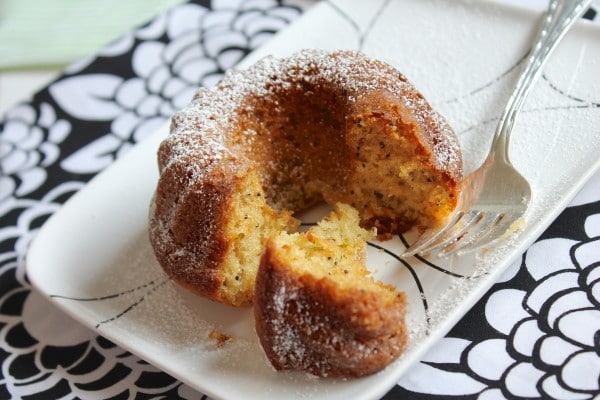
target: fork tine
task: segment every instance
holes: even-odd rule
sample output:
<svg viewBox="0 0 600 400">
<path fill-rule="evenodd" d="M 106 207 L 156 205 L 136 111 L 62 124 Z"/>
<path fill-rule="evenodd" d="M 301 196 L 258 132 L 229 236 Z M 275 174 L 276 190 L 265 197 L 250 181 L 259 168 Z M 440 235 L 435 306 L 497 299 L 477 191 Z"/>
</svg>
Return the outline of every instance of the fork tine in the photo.
<svg viewBox="0 0 600 400">
<path fill-rule="evenodd" d="M 490 246 L 499 240 L 503 239 L 507 233 L 519 230 L 519 220 L 523 215 L 522 211 L 517 213 L 506 214 L 504 218 L 493 226 L 491 228 L 485 235 L 470 243 L 467 243 L 462 247 L 455 250 L 459 255 L 464 254 L 477 249 L 483 246 Z M 483 240 L 489 237 L 494 238 L 491 240 Z"/>
<path fill-rule="evenodd" d="M 495 231 L 502 221 L 507 221 L 504 214 L 488 213 L 482 219 L 467 232 L 452 243 L 450 243 L 446 246 L 442 248 L 438 254 L 438 256 L 449 256 L 462 250 L 463 253 L 467 252 L 466 248 L 470 246 L 471 248 L 475 249 L 479 247 L 478 244 L 481 244 L 483 239 Z"/>
<path fill-rule="evenodd" d="M 453 217 L 450 222 L 443 229 L 425 237 L 423 241 L 421 238 L 410 246 L 401 257 L 408 257 L 417 253 L 426 253 L 443 245 L 455 240 L 455 238 L 460 236 L 465 231 L 469 229 L 472 225 L 477 223 L 481 217 L 482 212 L 475 212 L 471 211 L 466 213 L 463 211 L 458 211 Z"/>
<path fill-rule="evenodd" d="M 448 222 L 442 229 L 438 230 L 433 229 L 427 231 L 419 237 L 417 241 L 410 245 L 400 257 L 407 258 L 423 251 L 421 250 L 428 248 L 428 246 L 454 227 L 457 223 L 461 220 L 465 213 L 462 211 L 457 211 L 451 218 Z"/>
<path fill-rule="evenodd" d="M 457 224 L 454 229 L 447 231 L 445 235 L 434 242 L 430 243 L 428 247 L 421 250 L 421 253 L 428 253 L 441 257 L 447 255 L 442 251 L 447 248 L 451 248 L 461 241 L 463 237 L 468 236 L 470 232 L 473 232 L 480 225 L 482 220 L 487 222 L 486 218 L 490 219 L 487 213 L 479 210 L 471 210 L 468 214 L 470 218 L 465 223 Z"/>
<path fill-rule="evenodd" d="M 428 253 L 434 252 L 438 249 L 449 245 L 457 241 L 475 225 L 475 226 L 485 217 L 485 213 L 474 210 L 473 209 L 472 211 L 465 213 L 461 219 L 450 229 L 446 231 L 443 235 L 438 236 L 436 240 L 430 242 L 421 252 Z"/>
</svg>

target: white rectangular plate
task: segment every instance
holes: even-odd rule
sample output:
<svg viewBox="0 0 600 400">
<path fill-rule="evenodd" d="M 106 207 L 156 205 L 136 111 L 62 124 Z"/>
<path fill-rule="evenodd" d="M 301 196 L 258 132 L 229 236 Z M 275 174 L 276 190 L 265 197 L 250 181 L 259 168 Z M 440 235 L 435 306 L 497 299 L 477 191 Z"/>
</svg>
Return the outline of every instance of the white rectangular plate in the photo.
<svg viewBox="0 0 600 400">
<path fill-rule="evenodd" d="M 404 245 L 401 238 L 370 244 L 368 264 L 377 276 L 407 292 L 411 304 L 408 323 L 411 334 L 409 350 L 382 372 L 357 380 L 318 379 L 299 372 L 275 372 L 264 357 L 255 334 L 251 309 L 236 309 L 190 295 L 169 281 L 155 261 L 147 237 L 147 209 L 157 181 L 156 148 L 167 131 L 167 127 L 140 144 L 89 183 L 44 225 L 28 253 L 28 275 L 35 287 L 80 322 L 193 387 L 216 398 L 325 398 L 329 399 L 376 398 L 384 394 L 414 362 L 464 315 L 506 269 L 545 229 L 599 166 L 600 79 L 600 31 L 590 24 L 580 23 L 559 47 L 527 103 L 514 133 L 511 152 L 514 163 L 530 182 L 535 193 L 524 230 L 508 237 L 479 256 L 456 257 L 448 260 L 398 259 Z M 448 120 L 459 134 L 468 173 L 482 160 L 498 116 L 516 79 L 517 65 L 526 53 L 538 17 L 535 13 L 486 2 L 460 1 L 381 1 L 341 0 L 320 3 L 244 62 L 244 66 L 267 54 L 286 55 L 300 48 L 357 49 L 398 66 Z M 214 330 L 232 336 L 232 340 L 219 347 L 208 335 Z M 317 216 L 306 214 L 308 221 Z"/>
</svg>

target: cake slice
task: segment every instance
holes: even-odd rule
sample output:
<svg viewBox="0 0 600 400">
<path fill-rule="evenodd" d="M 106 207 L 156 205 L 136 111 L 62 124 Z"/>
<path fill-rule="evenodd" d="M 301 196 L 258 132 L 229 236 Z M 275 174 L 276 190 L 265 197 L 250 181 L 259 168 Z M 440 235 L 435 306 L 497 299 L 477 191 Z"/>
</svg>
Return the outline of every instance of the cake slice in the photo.
<svg viewBox="0 0 600 400">
<path fill-rule="evenodd" d="M 306 233 L 280 233 L 268 239 L 259 267 L 255 286 L 254 307 L 256 330 L 268 359 L 277 370 L 294 369 L 305 371 L 318 376 L 343 377 L 356 377 L 374 373 L 382 369 L 399 356 L 406 346 L 407 338 L 405 325 L 406 295 L 391 286 L 375 280 L 366 267 L 366 240 L 373 238 L 377 232 L 360 228 L 358 212 L 349 205 L 338 204 L 333 212 Z"/>
</svg>

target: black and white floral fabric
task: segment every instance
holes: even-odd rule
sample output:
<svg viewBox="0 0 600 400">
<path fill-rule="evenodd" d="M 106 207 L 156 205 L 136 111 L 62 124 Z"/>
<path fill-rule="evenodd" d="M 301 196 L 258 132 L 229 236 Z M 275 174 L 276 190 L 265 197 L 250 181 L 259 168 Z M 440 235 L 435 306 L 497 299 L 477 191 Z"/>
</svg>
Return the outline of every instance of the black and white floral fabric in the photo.
<svg viewBox="0 0 600 400">
<path fill-rule="evenodd" d="M 220 1 L 193 1 L 179 5 L 90 56 L 66 69 L 63 75 L 29 100 L 7 111 L 0 126 L 0 363 L 0 398 L 169 398 L 196 399 L 204 396 L 72 320 L 30 288 L 25 271 L 27 248 L 42 224 L 93 177 L 168 120 L 172 113 L 189 102 L 197 86 L 214 84 L 224 72 L 311 6 L 311 1 L 262 0 Z M 385 398 L 393 399 L 592 399 L 600 394 L 600 174 L 596 175 L 572 204 L 472 310 Z M 586 17 L 597 18 L 594 9 Z"/>
</svg>

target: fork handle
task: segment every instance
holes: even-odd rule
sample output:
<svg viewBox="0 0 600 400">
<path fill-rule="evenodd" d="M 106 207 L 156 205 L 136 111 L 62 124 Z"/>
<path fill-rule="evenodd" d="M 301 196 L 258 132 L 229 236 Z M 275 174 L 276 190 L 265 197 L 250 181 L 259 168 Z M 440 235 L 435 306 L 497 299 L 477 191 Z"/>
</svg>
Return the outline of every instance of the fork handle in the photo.
<svg viewBox="0 0 600 400">
<path fill-rule="evenodd" d="M 490 155 L 502 157 L 509 163 L 509 149 L 510 137 L 517 117 L 528 95 L 539 77 L 544 66 L 552 53 L 565 34 L 578 18 L 588 9 L 593 0 L 551 0 L 542 25 L 538 31 L 537 36 L 529 53 L 526 66 L 520 76 L 517 84 L 498 123 L 491 146 Z"/>
</svg>

